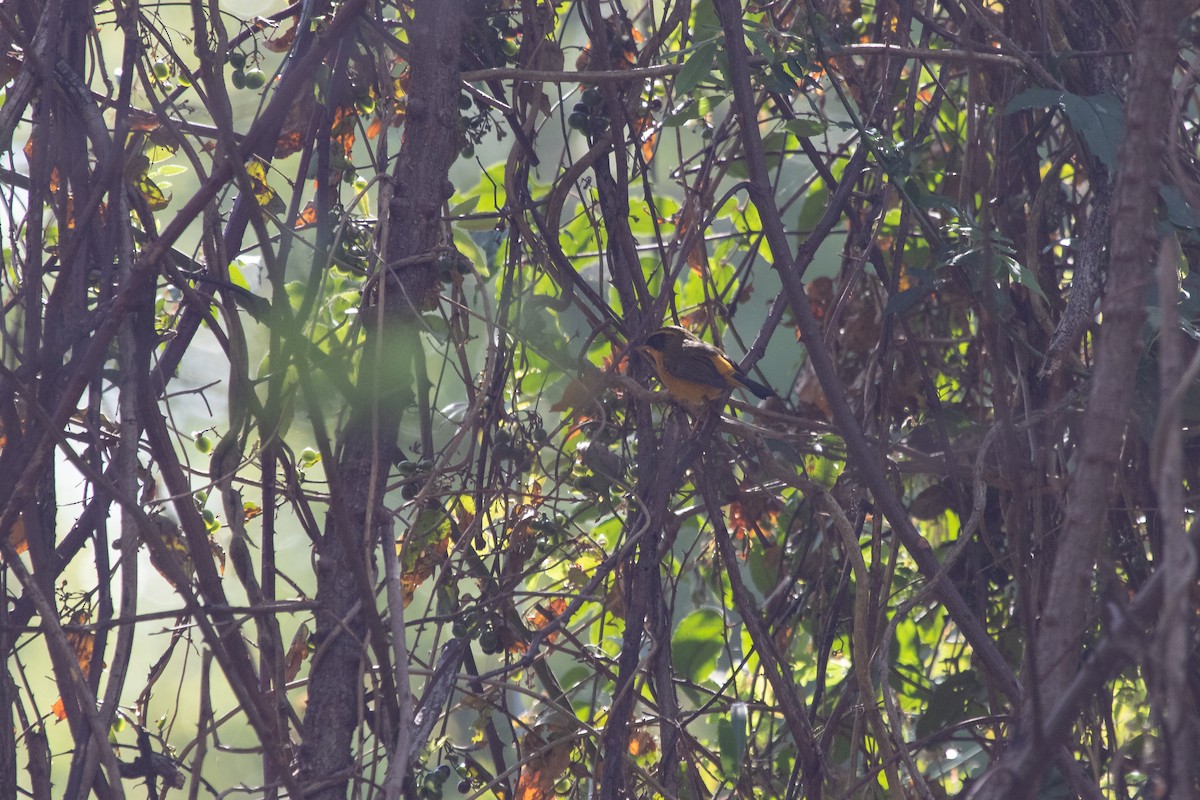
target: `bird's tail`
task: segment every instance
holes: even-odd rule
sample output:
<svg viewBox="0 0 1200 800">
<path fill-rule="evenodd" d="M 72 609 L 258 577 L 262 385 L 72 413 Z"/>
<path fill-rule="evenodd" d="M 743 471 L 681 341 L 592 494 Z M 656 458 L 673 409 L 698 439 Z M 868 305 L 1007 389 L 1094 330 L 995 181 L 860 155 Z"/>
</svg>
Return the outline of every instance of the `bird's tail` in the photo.
<svg viewBox="0 0 1200 800">
<path fill-rule="evenodd" d="M 757 397 L 764 400 L 776 396 L 776 393 L 768 387 L 751 379 L 740 372 L 735 372 L 732 376 L 737 383 L 748 390 Z"/>
</svg>

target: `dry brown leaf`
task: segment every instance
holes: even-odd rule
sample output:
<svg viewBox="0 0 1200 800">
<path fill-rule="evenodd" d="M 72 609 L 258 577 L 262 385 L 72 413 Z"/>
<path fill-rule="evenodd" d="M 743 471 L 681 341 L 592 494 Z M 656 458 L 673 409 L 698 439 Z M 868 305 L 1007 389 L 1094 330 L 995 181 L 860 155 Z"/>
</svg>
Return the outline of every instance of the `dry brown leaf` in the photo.
<svg viewBox="0 0 1200 800">
<path fill-rule="evenodd" d="M 284 671 L 284 677 L 285 683 L 293 681 L 298 675 L 304 660 L 308 657 L 310 650 L 310 639 L 311 633 L 307 624 L 301 624 L 294 636 L 285 658 Z"/>
<path fill-rule="evenodd" d="M 296 32 L 296 24 L 294 24 L 284 33 L 274 37 L 263 40 L 262 45 L 268 50 L 275 53 L 283 53 L 289 50 L 295 38 Z"/>
</svg>

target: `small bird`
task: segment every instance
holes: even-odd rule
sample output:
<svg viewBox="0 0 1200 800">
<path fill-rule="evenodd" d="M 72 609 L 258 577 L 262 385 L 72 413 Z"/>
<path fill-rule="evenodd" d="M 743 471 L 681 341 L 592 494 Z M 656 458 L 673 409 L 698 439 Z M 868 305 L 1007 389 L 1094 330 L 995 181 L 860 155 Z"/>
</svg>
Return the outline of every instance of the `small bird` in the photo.
<svg viewBox="0 0 1200 800">
<path fill-rule="evenodd" d="M 771 389 L 747 377 L 737 367 L 720 349 L 700 339 L 686 329 L 676 326 L 664 326 L 652 334 L 636 349 L 651 359 L 659 379 L 670 395 L 683 404 L 694 407 L 719 398 L 733 388 L 745 388 L 763 400 L 776 395 Z"/>
</svg>

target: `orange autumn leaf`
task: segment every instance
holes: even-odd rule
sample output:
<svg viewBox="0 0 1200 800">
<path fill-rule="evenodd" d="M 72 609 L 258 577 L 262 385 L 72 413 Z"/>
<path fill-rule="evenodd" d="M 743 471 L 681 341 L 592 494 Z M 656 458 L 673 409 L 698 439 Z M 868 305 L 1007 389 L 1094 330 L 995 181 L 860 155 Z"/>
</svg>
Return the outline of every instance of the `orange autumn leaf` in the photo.
<svg viewBox="0 0 1200 800">
<path fill-rule="evenodd" d="M 317 220 L 317 213 L 315 204 L 310 200 L 297 216 L 294 226 L 297 229 L 305 228 L 316 224 Z"/>
<path fill-rule="evenodd" d="M 23 512 L 21 512 L 9 530 L 7 535 L 8 543 L 14 550 L 18 554 L 26 552 L 28 548 L 28 544 L 26 536 Z"/>
<path fill-rule="evenodd" d="M 68 630 L 65 634 L 67 641 L 71 644 L 81 671 L 85 677 L 89 676 L 94 649 L 95 635 L 93 633 Z M 78 610 L 72 615 L 68 624 L 74 626 L 86 625 L 93 615 L 90 608 L 85 607 Z"/>
<path fill-rule="evenodd" d="M 515 794 L 517 800 L 550 800 L 556 796 L 554 788 L 559 779 L 568 770 L 572 748 L 571 740 L 558 739 L 560 731 L 546 725 L 527 734 L 520 744 L 525 758 Z"/>
<path fill-rule="evenodd" d="M 658 127 L 653 116 L 647 114 L 631 121 L 630 126 L 633 133 L 641 141 L 641 154 L 644 162 L 649 163 L 653 158 L 657 141 Z"/>
<path fill-rule="evenodd" d="M 642 135 L 642 156 L 645 162 L 650 162 L 653 158 L 657 141 L 657 131 L 652 131 Z"/>
<path fill-rule="evenodd" d="M 94 653 L 95 634 L 86 631 L 66 630 L 64 635 L 73 650 L 80 669 L 85 678 L 90 675 L 90 669 Z M 67 625 L 82 626 L 87 624 L 92 616 L 92 609 L 86 606 L 73 613 Z M 66 719 L 66 713 L 63 701 L 61 697 L 53 703 L 51 710 L 58 722 Z"/>
<path fill-rule="evenodd" d="M 568 604 L 564 598 L 556 598 L 547 603 L 538 605 L 526 615 L 526 621 L 533 630 L 541 630 L 564 613 Z M 558 631 L 548 634 L 547 641 L 554 642 L 558 637 Z"/>
<path fill-rule="evenodd" d="M 652 736 L 644 730 L 636 730 L 631 734 L 629 742 L 629 754 L 635 757 L 642 756 L 655 752 L 657 748 L 657 744 Z"/>
<path fill-rule="evenodd" d="M 276 140 L 274 158 L 284 158 L 302 150 L 303 135 L 301 131 L 297 129 L 284 129 Z"/>
<path fill-rule="evenodd" d="M 451 529 L 450 518 L 441 506 L 434 508 L 426 508 L 419 512 L 411 527 L 396 544 L 396 551 L 401 557 L 401 582 L 404 606 L 410 603 L 416 590 L 448 557 Z"/>
<path fill-rule="evenodd" d="M 59 187 L 59 177 L 58 166 L 52 167 L 47 189 L 52 193 L 57 191 Z M 27 161 L 31 161 L 33 156 L 34 137 L 30 136 L 22 150 Z"/>
<path fill-rule="evenodd" d="M 644 38 L 638 29 L 633 27 L 632 23 L 612 15 L 605 20 L 608 34 L 609 63 L 608 69 L 628 69 L 637 63 L 637 46 Z M 582 51 L 576 61 L 576 70 L 583 71 L 599 68 L 590 41 Z"/>
<path fill-rule="evenodd" d="M 528 652 L 529 647 L 528 643 L 515 632 L 505 626 L 497 630 L 498 643 L 498 647 L 505 652 L 515 655 L 522 655 Z"/>
<path fill-rule="evenodd" d="M 333 120 L 330 127 L 332 140 L 341 145 L 345 156 L 349 158 L 352 154 L 353 147 L 355 140 L 355 123 L 357 119 L 357 113 L 353 105 L 342 105 L 335 110 Z"/>
<path fill-rule="evenodd" d="M 739 489 L 737 498 L 729 505 L 730 528 L 735 537 L 744 538 L 754 533 L 757 528 L 774 527 L 782 510 L 780 503 L 774 494 L 760 489 Z"/>
</svg>

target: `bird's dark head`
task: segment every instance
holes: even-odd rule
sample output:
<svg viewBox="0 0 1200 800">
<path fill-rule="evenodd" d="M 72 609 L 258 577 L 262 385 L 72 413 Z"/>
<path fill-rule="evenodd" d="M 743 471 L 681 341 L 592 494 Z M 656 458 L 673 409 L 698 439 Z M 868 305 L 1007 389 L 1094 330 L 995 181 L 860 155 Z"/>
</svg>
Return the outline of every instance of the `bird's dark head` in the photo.
<svg viewBox="0 0 1200 800">
<path fill-rule="evenodd" d="M 660 351 L 664 351 L 671 335 L 670 331 L 660 329 L 654 333 L 647 337 L 645 346 L 652 349 Z"/>
</svg>

